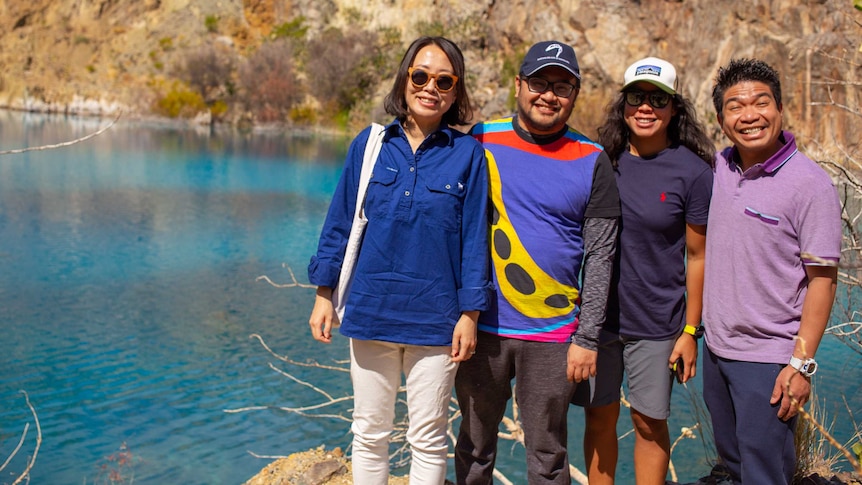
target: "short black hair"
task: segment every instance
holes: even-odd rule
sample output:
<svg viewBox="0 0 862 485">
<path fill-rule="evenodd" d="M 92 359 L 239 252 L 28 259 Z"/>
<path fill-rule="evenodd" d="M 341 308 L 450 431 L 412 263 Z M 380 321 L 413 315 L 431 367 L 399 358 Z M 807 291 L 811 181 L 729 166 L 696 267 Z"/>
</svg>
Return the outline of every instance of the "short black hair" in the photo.
<svg viewBox="0 0 862 485">
<path fill-rule="evenodd" d="M 775 102 L 781 107 L 781 88 L 778 72 L 765 62 L 757 59 L 741 58 L 743 59 L 732 59 L 729 64 L 719 69 L 713 89 L 712 96 L 716 112 L 720 117 L 723 107 L 723 97 L 726 91 L 733 86 L 746 81 L 762 82 L 770 88 Z"/>
<path fill-rule="evenodd" d="M 453 67 L 453 74 L 459 78 L 455 86 L 455 101 L 448 111 L 444 115 L 440 123 L 451 125 L 465 125 L 472 117 L 472 108 L 466 85 L 466 75 L 463 55 L 459 47 L 452 41 L 440 36 L 423 36 L 413 41 L 407 50 L 402 59 L 391 90 L 384 99 L 384 108 L 387 113 L 396 117 L 399 121 L 404 122 L 408 116 L 408 110 L 405 98 L 405 91 L 408 80 L 408 70 L 420 50 L 429 45 L 436 45 L 445 53 Z"/>
</svg>

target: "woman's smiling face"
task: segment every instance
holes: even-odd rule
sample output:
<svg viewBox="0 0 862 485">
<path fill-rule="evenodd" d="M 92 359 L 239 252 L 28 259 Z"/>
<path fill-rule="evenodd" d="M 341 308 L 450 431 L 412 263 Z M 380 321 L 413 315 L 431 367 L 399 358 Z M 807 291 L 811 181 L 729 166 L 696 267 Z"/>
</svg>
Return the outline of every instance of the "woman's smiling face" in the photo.
<svg viewBox="0 0 862 485">
<path fill-rule="evenodd" d="M 662 108 L 653 107 L 649 100 L 649 95 L 654 92 L 662 92 L 659 88 L 649 82 L 638 82 L 627 88 L 626 91 L 642 91 L 645 95 L 643 101 L 640 105 L 636 106 L 626 103 L 624 107 L 624 120 L 630 131 L 630 140 L 635 141 L 641 140 L 650 141 L 659 139 L 666 145 L 668 134 L 668 127 L 675 113 L 672 99 Z"/>
<path fill-rule="evenodd" d="M 434 125 L 439 124 L 446 112 L 452 107 L 456 96 L 455 89 L 445 92 L 440 92 L 437 88 L 437 80 L 432 78 L 423 87 L 417 87 L 408 79 L 405 88 L 405 99 L 410 119 L 421 126 Z M 421 48 L 412 62 L 412 67 L 421 69 L 433 75 L 446 74 L 455 75 L 453 66 L 446 54 L 440 47 L 432 44 Z"/>
</svg>

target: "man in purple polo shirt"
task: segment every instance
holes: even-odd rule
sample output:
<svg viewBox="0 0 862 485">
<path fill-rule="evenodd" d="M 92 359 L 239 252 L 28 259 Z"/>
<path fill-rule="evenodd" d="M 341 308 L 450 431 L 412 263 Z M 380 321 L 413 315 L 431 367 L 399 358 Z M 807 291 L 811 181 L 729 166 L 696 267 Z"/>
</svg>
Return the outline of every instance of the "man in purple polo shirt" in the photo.
<svg viewBox="0 0 862 485">
<path fill-rule="evenodd" d="M 841 238 L 840 207 L 837 192 L 826 173 L 798 150 L 793 134 L 782 130 L 782 101 L 778 72 L 760 60 L 738 59 L 719 69 L 713 90 L 713 100 L 722 130 L 733 144 L 717 155 L 706 245 L 703 322 L 706 329 L 706 351 L 703 358 L 704 399 L 709 410 L 718 454 L 734 484 L 790 484 L 795 468 L 794 430 L 798 408 L 809 400 L 811 377 L 817 369 L 814 357 L 828 321 L 835 294 Z"/>
</svg>

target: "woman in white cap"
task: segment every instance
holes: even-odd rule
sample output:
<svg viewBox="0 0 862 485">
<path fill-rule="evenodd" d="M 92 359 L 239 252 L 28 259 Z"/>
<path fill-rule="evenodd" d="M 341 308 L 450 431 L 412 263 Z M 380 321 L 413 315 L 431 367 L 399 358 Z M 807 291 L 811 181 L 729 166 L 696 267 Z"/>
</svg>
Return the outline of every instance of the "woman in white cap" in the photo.
<svg viewBox="0 0 862 485">
<path fill-rule="evenodd" d="M 608 107 L 606 120 L 598 131 L 600 141 L 613 163 L 620 194 L 622 215 L 607 317 L 600 339 L 595 380 L 591 382 L 592 397 L 586 410 L 585 455 L 591 485 L 613 483 L 618 452 L 616 426 L 620 410 L 620 387 L 625 373 L 635 437 L 634 457 L 636 484 L 665 484 L 670 445 L 667 423 L 673 379 L 683 383 L 695 375 L 697 340 L 700 334 L 706 225 L 712 186 L 713 145 L 696 117 L 693 107 L 678 91 L 676 69 L 665 60 L 651 57 L 634 62 L 625 72 L 623 89 Z"/>
</svg>

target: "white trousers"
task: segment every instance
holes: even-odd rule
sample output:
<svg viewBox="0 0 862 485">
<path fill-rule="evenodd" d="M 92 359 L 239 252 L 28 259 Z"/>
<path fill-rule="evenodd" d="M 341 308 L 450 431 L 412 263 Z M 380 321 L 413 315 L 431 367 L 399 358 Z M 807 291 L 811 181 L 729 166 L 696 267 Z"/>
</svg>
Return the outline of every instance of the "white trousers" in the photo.
<svg viewBox="0 0 862 485">
<path fill-rule="evenodd" d="M 352 462 L 354 483 L 365 485 L 387 485 L 389 476 L 389 451 L 390 437 L 394 428 L 396 398 L 401 384 L 402 372 L 406 377 L 406 392 L 409 424 L 406 438 L 411 447 L 412 457 L 409 480 L 410 485 L 443 485 L 446 476 L 448 443 L 446 431 L 453 383 L 458 365 L 451 361 L 449 346 L 421 346 L 397 344 L 379 341 L 351 339 L 351 376 L 354 394 Z"/>
</svg>

